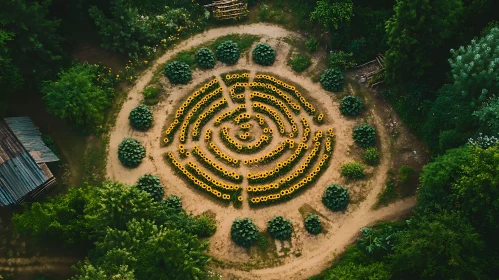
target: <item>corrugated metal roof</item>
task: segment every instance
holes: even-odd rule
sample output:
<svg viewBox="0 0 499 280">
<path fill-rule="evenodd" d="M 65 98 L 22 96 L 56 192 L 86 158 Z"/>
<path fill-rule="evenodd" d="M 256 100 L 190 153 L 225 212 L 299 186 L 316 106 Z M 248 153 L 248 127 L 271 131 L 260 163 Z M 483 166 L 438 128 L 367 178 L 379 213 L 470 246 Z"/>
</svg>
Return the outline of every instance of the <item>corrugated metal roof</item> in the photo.
<svg viewBox="0 0 499 280">
<path fill-rule="evenodd" d="M 46 163 L 37 164 L 35 161 L 9 128 L 5 122 L 0 121 L 0 206 L 4 206 L 9 205 L 21 200 L 25 196 L 54 177 L 50 172 L 45 172 L 40 166 Z"/>
<path fill-rule="evenodd" d="M 59 160 L 55 154 L 45 145 L 41 138 L 41 134 L 35 126 L 29 117 L 11 117 L 9 118 L 5 118 L 5 121 L 11 130 L 19 140 L 27 151 L 30 153 L 34 160 L 38 163 L 54 162 Z"/>
</svg>

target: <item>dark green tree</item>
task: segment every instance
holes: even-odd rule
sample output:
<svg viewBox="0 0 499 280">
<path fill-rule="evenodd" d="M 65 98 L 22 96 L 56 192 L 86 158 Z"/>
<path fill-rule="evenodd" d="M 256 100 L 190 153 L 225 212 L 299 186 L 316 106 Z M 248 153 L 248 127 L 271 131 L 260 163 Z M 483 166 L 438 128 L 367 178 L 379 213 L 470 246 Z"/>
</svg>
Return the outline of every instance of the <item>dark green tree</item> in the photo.
<svg viewBox="0 0 499 280">
<path fill-rule="evenodd" d="M 391 19 L 387 21 L 386 25 L 388 50 L 386 53 L 386 78 L 389 83 L 394 84 L 399 84 L 409 79 L 415 80 L 422 77 L 433 64 L 438 48 L 449 38 L 455 34 L 463 9 L 461 0 L 398 0 L 396 6 L 394 7 L 395 13 Z"/>
<path fill-rule="evenodd" d="M 315 9 L 310 15 L 310 19 L 317 21 L 327 30 L 335 30 L 339 28 L 342 24 L 349 23 L 353 14 L 353 2 L 350 0 L 321 0 L 317 1 Z"/>
</svg>

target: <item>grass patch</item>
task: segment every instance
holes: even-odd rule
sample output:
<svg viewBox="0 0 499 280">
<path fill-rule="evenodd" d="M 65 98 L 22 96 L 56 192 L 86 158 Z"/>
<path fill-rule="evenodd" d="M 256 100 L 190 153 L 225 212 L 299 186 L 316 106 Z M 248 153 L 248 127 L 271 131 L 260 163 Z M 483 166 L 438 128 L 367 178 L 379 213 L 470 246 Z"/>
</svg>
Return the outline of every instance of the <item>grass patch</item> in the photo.
<svg viewBox="0 0 499 280">
<path fill-rule="evenodd" d="M 385 185 L 382 192 L 380 193 L 378 197 L 378 201 L 376 203 L 373 208 L 377 209 L 383 206 L 386 206 L 393 202 L 397 200 L 400 196 L 397 189 L 397 185 L 396 181 L 392 178 L 388 178 L 385 183 Z"/>
</svg>

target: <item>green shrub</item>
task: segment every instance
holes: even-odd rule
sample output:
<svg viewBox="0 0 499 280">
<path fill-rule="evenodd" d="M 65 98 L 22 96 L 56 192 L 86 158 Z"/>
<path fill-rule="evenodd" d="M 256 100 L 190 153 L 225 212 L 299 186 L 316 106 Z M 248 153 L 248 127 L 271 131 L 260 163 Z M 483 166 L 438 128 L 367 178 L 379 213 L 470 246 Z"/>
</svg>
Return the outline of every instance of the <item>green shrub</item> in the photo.
<svg viewBox="0 0 499 280">
<path fill-rule="evenodd" d="M 331 68 L 339 68 L 340 70 L 344 70 L 351 67 L 355 66 L 356 64 L 353 60 L 352 56 L 353 57 L 352 53 L 346 53 L 342 51 L 338 51 L 340 52 L 334 52 L 330 54 L 328 66 Z"/>
<path fill-rule="evenodd" d="M 380 161 L 380 153 L 377 148 L 373 147 L 369 147 L 371 148 L 367 148 L 364 152 L 364 158 L 365 162 L 369 165 L 374 166 L 378 165 Z"/>
<path fill-rule="evenodd" d="M 215 220 L 206 215 L 201 215 L 197 217 L 196 218 L 196 229 L 195 231 L 197 235 L 201 238 L 205 238 L 213 236 L 213 234 L 215 234 L 217 226 Z"/>
<path fill-rule="evenodd" d="M 318 215 L 312 214 L 310 214 L 305 218 L 304 223 L 306 231 L 314 235 L 316 235 L 322 232 L 322 224 Z"/>
<path fill-rule="evenodd" d="M 344 75 L 343 73 L 340 69 L 336 68 L 329 68 L 322 74 L 320 78 L 320 82 L 323 88 L 328 91 L 334 92 L 338 92 L 343 90 L 344 84 Z"/>
<path fill-rule="evenodd" d="M 307 40 L 305 44 L 308 51 L 312 53 L 316 52 L 317 51 L 319 46 L 319 42 L 317 38 L 313 37 L 308 40 Z"/>
<path fill-rule="evenodd" d="M 359 97 L 350 95 L 352 96 L 345 96 L 340 102 L 340 110 L 343 115 L 350 116 L 356 116 L 360 114 L 364 109 L 364 104 L 362 100 Z"/>
<path fill-rule="evenodd" d="M 344 164 L 341 167 L 341 174 L 347 178 L 350 179 L 355 179 L 353 180 L 361 179 L 365 177 L 365 171 L 364 167 L 361 163 L 355 162 L 352 162 Z"/>
<path fill-rule="evenodd" d="M 273 64 L 275 61 L 276 56 L 276 52 L 271 46 L 266 43 L 262 43 L 264 44 L 258 44 L 253 50 L 252 57 L 253 55 L 253 61 L 258 64 L 265 66 L 269 66 Z"/>
<path fill-rule="evenodd" d="M 137 183 L 135 186 L 139 189 L 145 191 L 156 201 L 161 201 L 164 195 L 164 187 L 161 183 L 158 177 L 148 173 L 139 178 Z"/>
<path fill-rule="evenodd" d="M 271 237 L 275 239 L 282 240 L 286 240 L 291 238 L 292 230 L 293 232 L 293 227 L 291 221 L 288 219 L 286 219 L 281 216 L 275 216 L 268 222 L 267 226 L 267 230 Z"/>
<path fill-rule="evenodd" d="M 180 197 L 176 195 L 173 194 L 168 196 L 162 202 L 163 205 L 173 210 L 178 213 L 182 212 L 183 208 L 182 205 L 182 201 Z"/>
<path fill-rule="evenodd" d="M 333 211 L 340 211 L 346 209 L 349 202 L 349 194 L 347 189 L 340 186 L 341 185 L 333 184 L 327 187 L 322 197 L 322 201 L 325 206 L 329 209 Z"/>
<path fill-rule="evenodd" d="M 151 110 L 145 105 L 142 104 L 136 107 L 130 112 L 129 117 L 130 124 L 134 129 L 142 131 L 148 130 L 152 125 L 153 119 L 153 114 Z"/>
<path fill-rule="evenodd" d="M 150 87 L 145 88 L 143 94 L 145 99 L 153 99 L 157 98 L 161 90 L 159 87 L 152 86 Z"/>
<path fill-rule="evenodd" d="M 141 143 L 137 140 L 132 138 L 126 138 L 118 145 L 118 157 L 121 163 L 126 167 L 132 168 L 136 167 L 140 164 L 146 153 L 145 149 Z"/>
<path fill-rule="evenodd" d="M 413 167 L 406 165 L 404 165 L 400 167 L 398 173 L 398 178 L 402 184 L 408 184 L 411 179 L 411 178 L 417 174 L 417 172 Z"/>
<path fill-rule="evenodd" d="M 258 228 L 254 224 L 251 218 L 244 218 L 242 219 L 235 219 L 231 227 L 231 238 L 237 245 L 249 248 L 251 246 L 258 240 L 259 234 Z"/>
<path fill-rule="evenodd" d="M 236 64 L 239 59 L 240 55 L 238 44 L 232 41 L 233 40 L 229 40 L 222 43 L 217 47 L 216 52 L 217 59 L 222 62 L 228 65 L 232 65 Z"/>
<path fill-rule="evenodd" d="M 368 147 L 374 146 L 376 141 L 376 129 L 368 124 L 364 124 L 358 126 L 354 128 L 353 134 L 353 138 L 355 142 L 356 143 L 361 147 L 367 148 Z"/>
<path fill-rule="evenodd" d="M 311 59 L 307 56 L 300 54 L 290 57 L 289 64 L 294 71 L 299 73 L 302 72 L 308 68 L 311 64 Z"/>
<path fill-rule="evenodd" d="M 200 48 L 196 53 L 196 59 L 197 63 L 201 68 L 206 69 L 210 69 L 214 68 L 215 63 L 215 59 L 214 54 L 210 49 L 206 48 Z"/>
<path fill-rule="evenodd" d="M 172 84 L 187 84 L 192 78 L 192 73 L 190 68 L 189 65 L 182 62 L 176 61 L 174 61 L 167 64 L 164 69 L 164 73 L 165 75 L 169 80 Z"/>
</svg>

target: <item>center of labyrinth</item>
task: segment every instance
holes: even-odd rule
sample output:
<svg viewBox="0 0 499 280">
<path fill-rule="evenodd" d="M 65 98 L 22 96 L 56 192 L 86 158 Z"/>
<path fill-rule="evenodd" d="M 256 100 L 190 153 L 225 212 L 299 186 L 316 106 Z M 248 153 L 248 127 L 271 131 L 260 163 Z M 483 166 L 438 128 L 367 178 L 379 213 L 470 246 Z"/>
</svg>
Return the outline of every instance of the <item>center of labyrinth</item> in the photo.
<svg viewBox="0 0 499 280">
<path fill-rule="evenodd" d="M 250 83 L 250 75 L 246 70 L 221 75 L 225 88 L 216 77 L 208 80 L 185 100 L 175 113 L 174 119 L 168 126 L 164 140 L 165 146 L 172 147 L 165 157 L 178 174 L 199 190 L 225 202 L 233 202 L 237 207 L 247 198 L 251 206 L 268 205 L 290 199 L 315 182 L 327 168 L 333 152 L 334 140 L 334 132 L 324 124 L 324 114 L 318 112 L 315 106 L 309 102 L 303 93 L 294 86 L 271 75 L 257 74 Z"/>
</svg>

